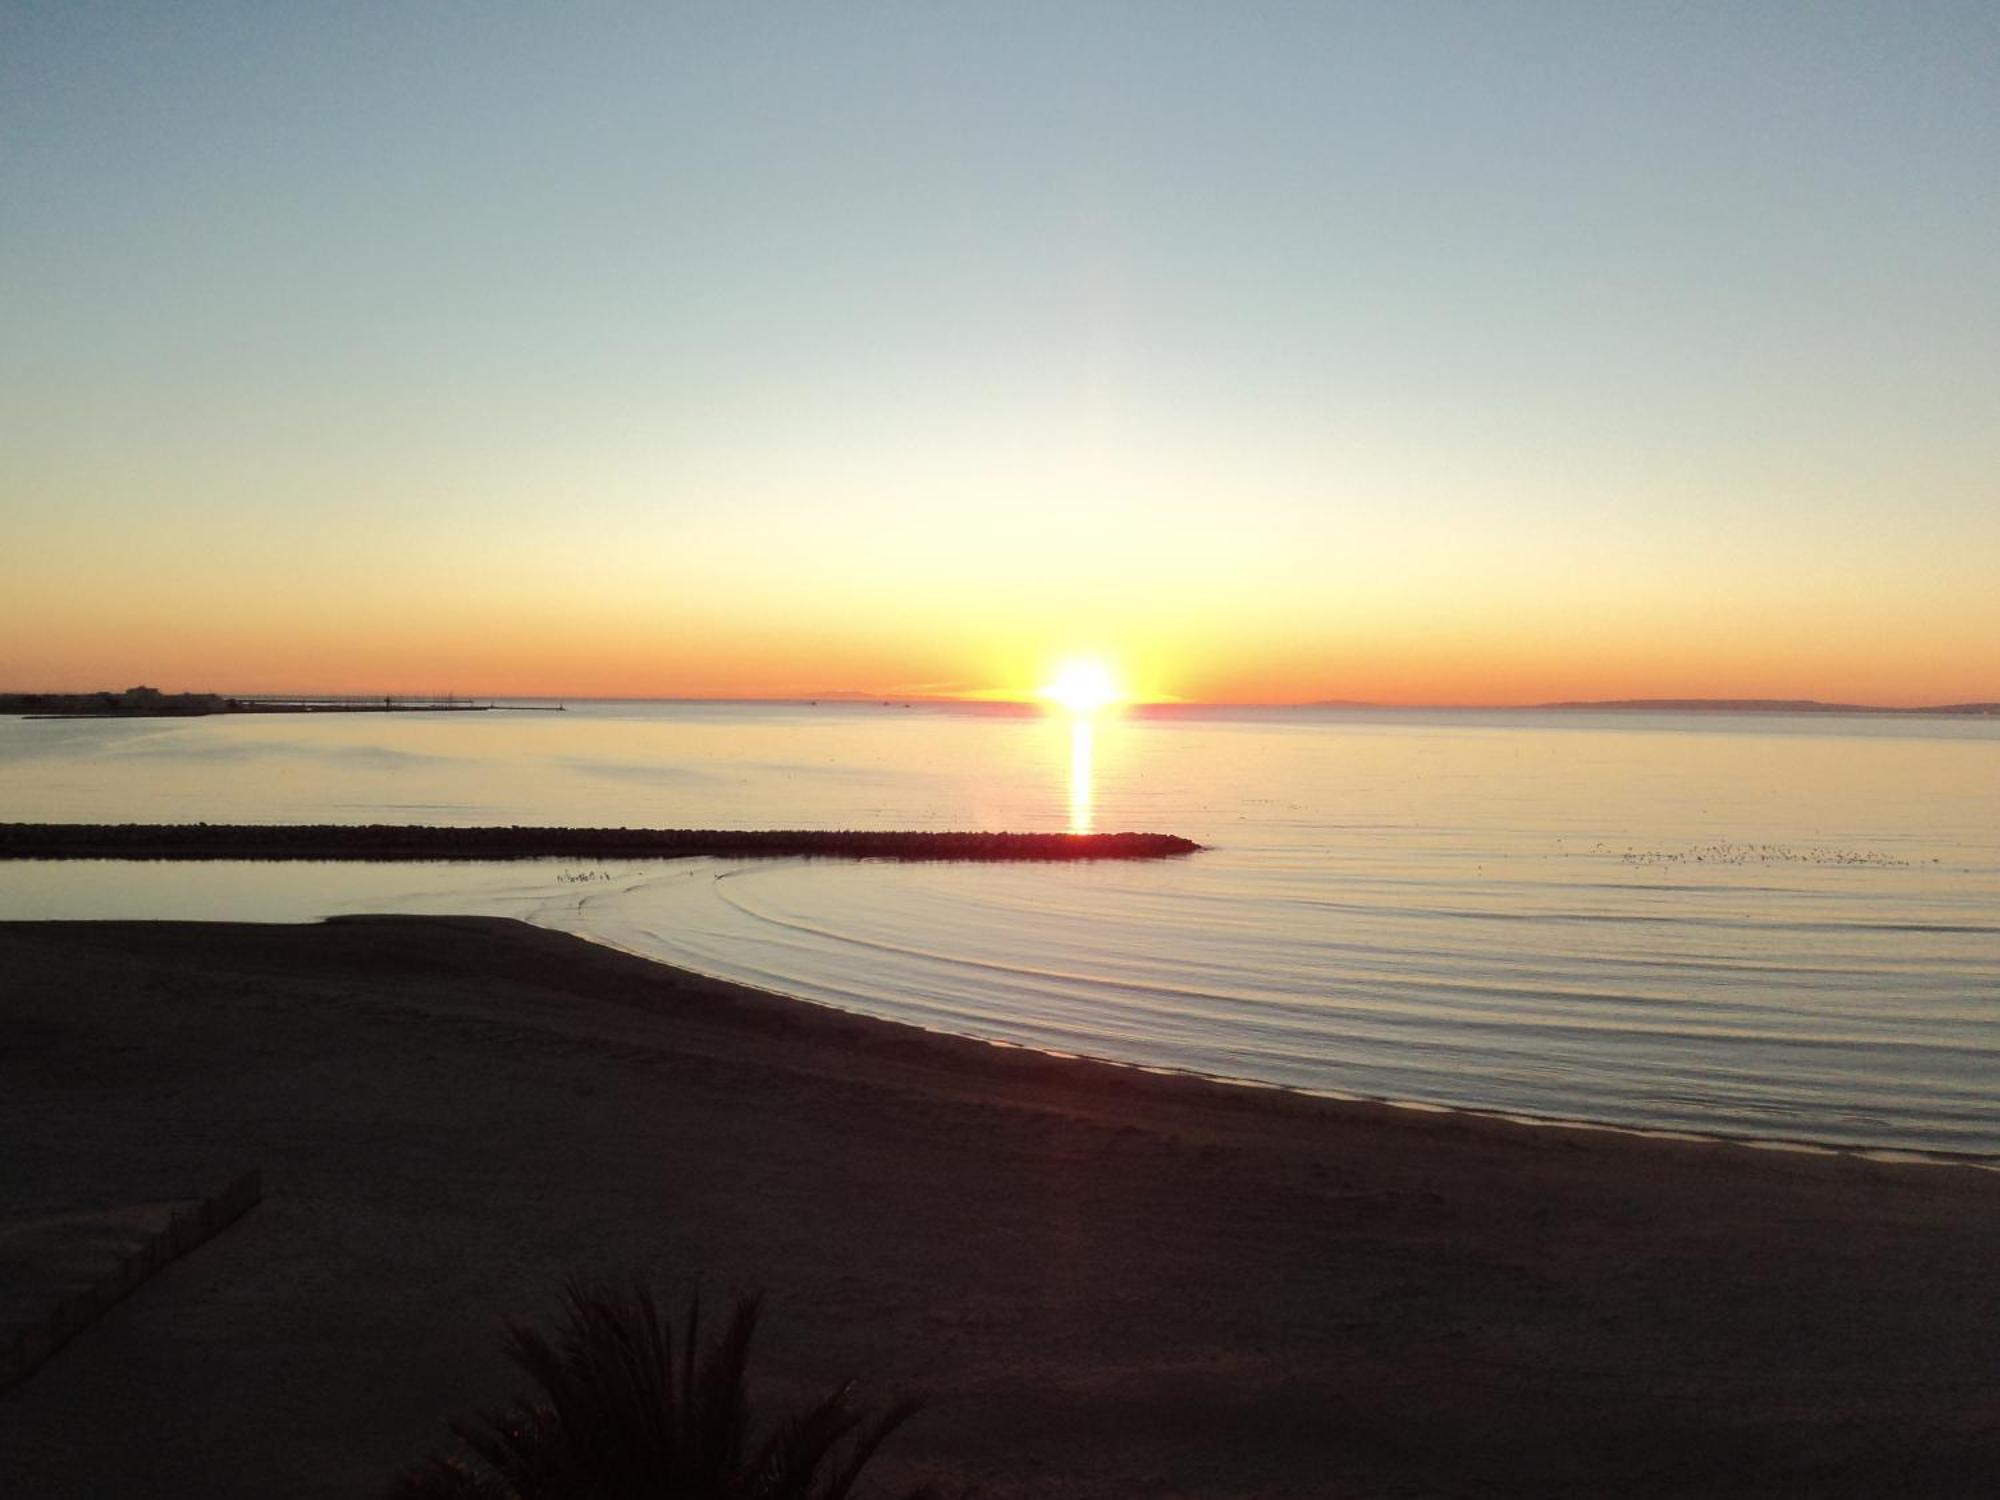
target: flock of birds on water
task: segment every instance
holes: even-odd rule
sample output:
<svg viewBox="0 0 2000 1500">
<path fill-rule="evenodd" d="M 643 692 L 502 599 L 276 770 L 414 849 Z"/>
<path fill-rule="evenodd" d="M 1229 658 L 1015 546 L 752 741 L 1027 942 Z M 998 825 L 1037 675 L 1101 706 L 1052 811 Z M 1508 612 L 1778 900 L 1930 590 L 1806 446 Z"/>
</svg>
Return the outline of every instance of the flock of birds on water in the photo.
<svg viewBox="0 0 2000 1500">
<path fill-rule="evenodd" d="M 1628 867 L 1655 867 L 1700 864 L 1724 866 L 1805 865 L 1833 867 L 1897 868 L 1910 866 L 1912 861 L 1879 850 L 1811 847 L 1764 843 L 1741 843 L 1725 840 L 1683 849 L 1626 849 L 1616 856 Z M 611 872 L 599 869 L 566 870 L 556 877 L 560 883 L 608 882 L 615 878 Z M 1613 855 L 1614 849 L 1600 841 L 1591 852 L 1598 855 Z"/>
<path fill-rule="evenodd" d="M 1805 847 L 1786 845 L 1720 841 L 1685 849 L 1624 850 L 1620 862 L 1630 866 L 1660 866 L 1698 864 L 1729 865 L 1805 865 L 1886 868 L 1909 866 L 1910 861 L 1878 850 Z M 1596 852 L 1608 854 L 1613 851 L 1600 842 Z"/>
</svg>

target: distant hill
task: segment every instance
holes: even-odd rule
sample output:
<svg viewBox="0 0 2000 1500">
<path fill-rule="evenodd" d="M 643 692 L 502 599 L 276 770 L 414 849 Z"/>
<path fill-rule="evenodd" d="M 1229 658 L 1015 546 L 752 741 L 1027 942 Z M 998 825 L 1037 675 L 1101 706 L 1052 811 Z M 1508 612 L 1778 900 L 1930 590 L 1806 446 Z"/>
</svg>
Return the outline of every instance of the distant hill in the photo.
<svg viewBox="0 0 2000 1500">
<path fill-rule="evenodd" d="M 1776 713 L 2000 716 L 2000 703 L 1990 702 L 1954 704 L 1903 708 L 1797 699 L 1762 699 L 1696 698 L 1692 699 L 1643 699 L 1564 701 L 1534 705 L 1543 710 Z"/>
</svg>

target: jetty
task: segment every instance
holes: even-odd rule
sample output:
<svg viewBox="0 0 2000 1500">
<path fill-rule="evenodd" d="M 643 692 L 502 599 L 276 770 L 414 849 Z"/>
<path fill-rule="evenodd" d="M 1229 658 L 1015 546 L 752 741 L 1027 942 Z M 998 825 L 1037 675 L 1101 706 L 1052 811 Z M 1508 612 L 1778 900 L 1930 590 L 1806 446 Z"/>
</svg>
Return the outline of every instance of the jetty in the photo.
<svg viewBox="0 0 2000 1500">
<path fill-rule="evenodd" d="M 86 824 L 0 823 L 0 859 L 414 861 L 721 857 L 730 858 L 799 857 L 912 861 L 1053 862 L 1171 858 L 1198 852 L 1202 846 L 1181 836 L 1140 832 L 1079 834 L 955 831 L 700 830 L 513 826 L 456 828 L 422 825 L 364 825 Z"/>
</svg>

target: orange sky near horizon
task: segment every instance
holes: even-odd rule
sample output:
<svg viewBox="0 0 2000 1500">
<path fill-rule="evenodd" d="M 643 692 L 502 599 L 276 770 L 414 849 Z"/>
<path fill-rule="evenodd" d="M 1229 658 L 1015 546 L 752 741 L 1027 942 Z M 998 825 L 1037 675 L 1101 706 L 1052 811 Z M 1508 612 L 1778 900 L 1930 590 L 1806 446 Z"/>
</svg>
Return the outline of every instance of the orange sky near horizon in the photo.
<svg viewBox="0 0 2000 1500">
<path fill-rule="evenodd" d="M 1890 525 L 1858 505 L 1809 512 L 1778 488 L 1759 507 L 1717 503 L 1713 485 L 1680 488 L 1640 469 L 1587 480 L 1468 459 L 1426 472 L 1412 450 L 1330 476 L 1266 450 L 1262 472 L 1158 476 L 1161 435 L 1135 433 L 1078 478 L 1058 451 L 994 474 L 975 445 L 912 466 L 908 452 L 827 449 L 775 495 L 718 475 L 701 507 L 661 503 L 654 476 L 600 459 L 583 493 L 516 446 L 449 478 L 384 469 L 358 504 L 343 477 L 294 476 L 286 507 L 268 505 L 258 473 L 213 475 L 205 487 L 124 470 L 8 527 L 16 565 L 0 598 L 0 690 L 91 690 L 145 683 L 172 690 L 604 697 L 788 697 L 833 694 L 1030 697 L 1062 657 L 1088 652 L 1112 660 L 1134 698 L 1207 702 L 1354 700 L 1399 704 L 1516 704 L 1568 699 L 1670 697 L 1812 698 L 1898 705 L 2000 699 L 2000 598 L 1986 560 L 2000 555 L 2000 510 L 1952 495 L 1948 530 Z M 1591 489 L 1615 480 L 1638 502 L 1586 525 Z M 900 495 L 870 493 L 882 473 L 899 476 Z"/>
<path fill-rule="evenodd" d="M 647 605 L 448 597 L 406 601 L 386 587 L 339 603 L 300 591 L 288 602 L 244 594 L 216 619 L 132 591 L 57 629 L 39 629 L 35 602 L 0 604 L 10 626 L 0 647 L 0 690 L 87 691 L 146 683 L 170 691 L 381 693 L 477 696 L 783 698 L 839 694 L 1032 699 L 1063 658 L 1084 654 L 1106 660 L 1133 701 L 1273 703 L 1349 700 L 1401 705 L 1522 704 L 1571 699 L 1737 697 L 1808 698 L 1899 706 L 2000 699 L 2000 622 L 1965 606 L 1947 647 L 1937 650 L 1938 609 L 1752 610 L 1720 604 L 1700 617 L 1605 604 L 1529 605 L 1311 613 L 1261 601 L 1201 600 L 1112 619 L 1104 612 L 970 605 L 962 612 L 869 619 L 860 601 L 781 612 L 774 606 Z"/>
</svg>

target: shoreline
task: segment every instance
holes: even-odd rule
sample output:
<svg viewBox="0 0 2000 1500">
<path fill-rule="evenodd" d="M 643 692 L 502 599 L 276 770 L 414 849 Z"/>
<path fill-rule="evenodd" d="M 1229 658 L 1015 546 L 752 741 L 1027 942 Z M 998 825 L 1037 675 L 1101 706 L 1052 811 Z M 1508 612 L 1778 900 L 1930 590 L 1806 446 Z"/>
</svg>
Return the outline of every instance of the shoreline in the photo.
<svg viewBox="0 0 2000 1500">
<path fill-rule="evenodd" d="M 589 935 L 522 921 L 536 931 L 558 932 L 600 949 L 705 981 L 832 1014 L 914 1031 L 923 1035 L 1147 1076 L 1187 1079 L 1247 1093 L 1275 1093 L 1324 1103 L 1453 1116 L 1526 1130 L 1601 1132 L 1622 1137 L 1821 1156 L 1847 1157 L 1898 1166 L 1963 1169 L 2000 1174 L 2000 1155 L 1898 1146 L 1857 1144 L 1788 1136 L 1635 1124 L 1498 1107 L 1326 1089 L 1160 1063 L 1143 1063 L 1095 1053 L 1066 1051 L 998 1037 L 985 1037 L 888 1017 L 674 963 Z M 327 915 L 321 922 L 405 920 L 400 914 L 354 914 Z M 476 917 L 453 917 L 446 920 L 490 920 Z"/>
<path fill-rule="evenodd" d="M 876 1392 L 920 1386 L 934 1401 L 883 1457 L 883 1481 L 941 1479 L 1004 1495 L 1980 1493 L 1999 1457 L 2000 1193 L 1991 1177 L 1851 1156 L 1512 1123 L 1465 1112 L 1348 1101 L 992 1045 L 734 985 L 503 918 L 348 917 L 319 924 L 0 923 L 0 1122 L 14 1142 L 0 1221 L 176 1195 L 180 1182 L 258 1167 L 266 1203 L 227 1236 L 147 1283 L 0 1403 L 0 1477 L 24 1494 L 328 1494 L 377 1489 L 398 1466 L 450 1445 L 440 1422 L 516 1389 L 494 1334 L 502 1316 L 546 1317 L 564 1275 L 643 1275 L 667 1293 L 764 1286 L 773 1315 L 752 1374 L 766 1401 L 851 1373 Z M 62 1440 L 88 1417 L 92 1444 Z"/>
</svg>

